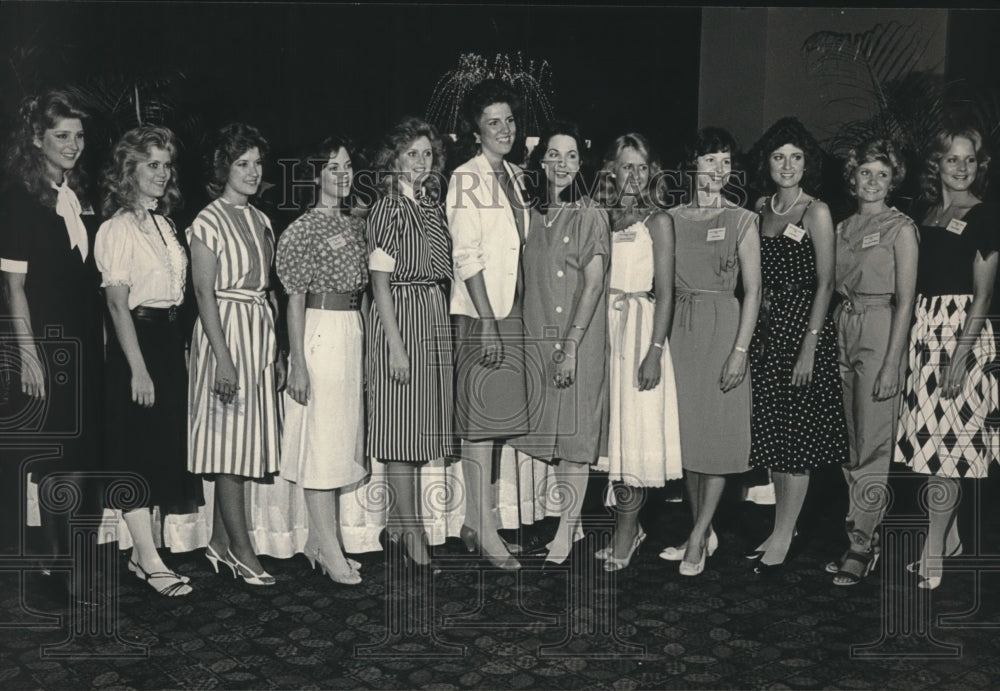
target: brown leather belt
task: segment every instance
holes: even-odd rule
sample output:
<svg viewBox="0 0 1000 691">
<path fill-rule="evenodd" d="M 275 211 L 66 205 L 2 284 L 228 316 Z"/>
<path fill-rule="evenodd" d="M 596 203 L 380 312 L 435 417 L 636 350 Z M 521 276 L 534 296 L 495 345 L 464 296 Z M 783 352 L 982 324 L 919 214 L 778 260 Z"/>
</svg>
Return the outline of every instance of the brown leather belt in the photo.
<svg viewBox="0 0 1000 691">
<path fill-rule="evenodd" d="M 338 293 L 334 292 L 316 293 L 307 293 L 306 298 L 306 308 L 340 311 L 354 311 L 360 309 L 362 300 L 363 292 L 359 292 L 350 293 Z"/>
</svg>

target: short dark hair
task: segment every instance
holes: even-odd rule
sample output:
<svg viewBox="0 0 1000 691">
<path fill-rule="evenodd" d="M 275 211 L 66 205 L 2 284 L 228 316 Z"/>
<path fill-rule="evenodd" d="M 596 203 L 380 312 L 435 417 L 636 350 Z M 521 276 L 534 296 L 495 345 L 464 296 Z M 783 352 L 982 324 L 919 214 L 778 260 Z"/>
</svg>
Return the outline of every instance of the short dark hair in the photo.
<svg viewBox="0 0 1000 691">
<path fill-rule="evenodd" d="M 565 202 L 574 202 L 586 196 L 586 187 L 585 182 L 587 170 L 584 147 L 585 143 L 576 124 L 566 120 L 555 120 L 547 126 L 530 156 L 527 168 L 530 173 L 526 180 L 530 202 L 542 213 L 546 213 L 552 201 L 549 197 L 549 185 L 542 161 L 548 149 L 548 142 L 555 136 L 562 135 L 574 138 L 580 157 L 580 169 L 569 186 L 560 191 L 558 201 Z"/>
<path fill-rule="evenodd" d="M 300 160 L 303 167 L 311 175 L 310 180 L 314 181 L 312 189 L 312 201 L 314 205 L 319 199 L 319 184 L 315 182 L 319 177 L 325 164 L 343 148 L 351 159 L 352 167 L 358 163 L 355 147 L 352 140 L 348 137 L 341 134 L 331 134 L 307 151 Z M 299 183 L 294 189 L 296 202 L 303 211 L 309 202 L 305 193 L 311 189 Z M 352 206 L 350 196 L 341 200 L 341 214 L 350 215 Z M 352 195 L 354 189 L 352 184 Z"/>
<path fill-rule="evenodd" d="M 852 186 L 852 178 L 859 167 L 867 163 L 876 162 L 882 163 L 891 169 L 892 175 L 890 186 L 890 191 L 898 187 L 904 179 L 906 174 L 906 168 L 897 148 L 891 140 L 882 138 L 875 138 L 866 141 L 849 151 L 844 167 L 843 176 L 851 195 L 855 196 Z"/>
<path fill-rule="evenodd" d="M 786 144 L 790 144 L 802 150 L 804 155 L 804 169 L 800 187 L 810 194 L 815 194 L 820 187 L 822 176 L 823 153 L 817 141 L 813 136 L 796 117 L 784 117 L 775 122 L 762 136 L 753 147 L 751 159 L 756 167 L 754 184 L 762 193 L 769 194 L 776 192 L 776 185 L 770 174 L 769 160 L 772 153 Z"/>
<path fill-rule="evenodd" d="M 220 197 L 224 191 L 231 165 L 249 150 L 257 148 L 262 158 L 268 154 L 269 144 L 257 128 L 244 123 L 237 122 L 226 125 L 217 132 L 215 143 L 206 159 L 206 190 L 213 199 Z"/>
<path fill-rule="evenodd" d="M 458 142 L 463 153 L 470 157 L 474 156 L 478 146 L 475 141 L 475 136 L 478 132 L 478 121 L 483 112 L 488 106 L 498 103 L 504 103 L 509 106 L 516 120 L 520 119 L 521 99 L 511 86 L 497 79 L 486 79 L 470 89 L 466 94 L 462 102 L 459 123 Z"/>
<path fill-rule="evenodd" d="M 734 137 L 725 129 L 718 127 L 705 127 L 697 132 L 693 138 L 689 141 L 685 149 L 685 163 L 692 166 L 700 156 L 716 152 L 727 152 L 735 155 L 739 153 L 738 145 Z"/>
</svg>

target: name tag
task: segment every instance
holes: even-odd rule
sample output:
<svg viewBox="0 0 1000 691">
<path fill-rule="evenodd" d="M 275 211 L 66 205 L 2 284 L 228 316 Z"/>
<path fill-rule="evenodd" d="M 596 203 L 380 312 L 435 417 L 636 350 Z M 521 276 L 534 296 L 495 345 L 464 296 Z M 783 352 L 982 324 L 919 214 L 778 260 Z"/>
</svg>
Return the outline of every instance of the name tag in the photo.
<svg viewBox="0 0 1000 691">
<path fill-rule="evenodd" d="M 792 239 L 796 242 L 801 242 L 805 235 L 805 231 L 804 229 L 793 224 L 789 223 L 784 230 L 783 235 Z"/>
<path fill-rule="evenodd" d="M 863 237 L 861 246 L 863 250 L 878 245 L 880 240 L 880 232 L 876 232 Z"/>
<path fill-rule="evenodd" d="M 636 231 L 620 231 L 613 234 L 613 241 L 616 243 L 629 243 L 634 242 L 636 235 Z"/>
<path fill-rule="evenodd" d="M 338 250 L 346 246 L 347 240 L 343 234 L 339 234 L 333 237 L 328 238 L 327 242 L 332 249 Z"/>
<path fill-rule="evenodd" d="M 947 226 L 946 229 L 954 234 L 961 235 L 963 231 L 967 224 L 963 221 L 958 219 L 952 219 Z"/>
<path fill-rule="evenodd" d="M 713 228 L 708 230 L 706 240 L 708 242 L 716 242 L 725 239 L 726 233 L 726 229 L 724 226 L 719 228 Z"/>
</svg>

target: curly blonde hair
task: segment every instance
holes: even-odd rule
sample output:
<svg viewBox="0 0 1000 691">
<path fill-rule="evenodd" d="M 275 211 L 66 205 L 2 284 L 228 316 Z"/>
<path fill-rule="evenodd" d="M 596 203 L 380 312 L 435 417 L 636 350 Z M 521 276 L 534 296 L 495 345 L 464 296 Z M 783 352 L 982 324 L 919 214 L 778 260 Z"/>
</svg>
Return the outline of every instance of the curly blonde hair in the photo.
<svg viewBox="0 0 1000 691">
<path fill-rule="evenodd" d="M 110 162 L 104 171 L 101 183 L 102 191 L 102 211 L 105 217 L 109 218 L 120 209 L 133 210 L 137 202 L 137 189 L 135 174 L 138 164 L 148 160 L 154 147 L 167 151 L 172 162 L 176 160 L 178 145 L 176 137 L 170 129 L 158 126 L 145 125 L 130 130 L 123 135 L 114 148 Z M 176 169 L 174 169 L 167 184 L 165 194 L 159 201 L 159 209 L 165 216 L 180 205 L 181 199 Z"/>
</svg>

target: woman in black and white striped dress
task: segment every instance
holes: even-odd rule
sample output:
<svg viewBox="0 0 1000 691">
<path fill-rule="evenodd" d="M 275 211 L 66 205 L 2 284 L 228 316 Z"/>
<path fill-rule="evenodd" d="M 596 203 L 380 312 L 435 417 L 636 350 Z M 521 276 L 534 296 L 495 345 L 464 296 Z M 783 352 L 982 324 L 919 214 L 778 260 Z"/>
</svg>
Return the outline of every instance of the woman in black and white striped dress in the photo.
<svg viewBox="0 0 1000 691">
<path fill-rule="evenodd" d="M 417 471 L 422 463 L 445 458 L 451 447 L 452 423 L 452 379 L 450 327 L 443 283 L 451 278 L 451 244 L 434 174 L 440 171 L 445 158 L 440 138 L 432 125 L 415 118 L 405 118 L 390 130 L 383 141 L 374 164 L 384 178 L 384 195 L 376 202 L 368 219 L 369 266 L 374 299 L 367 327 L 368 361 L 367 369 L 369 416 L 367 454 L 385 463 L 396 520 L 402 522 L 397 528 L 405 537 L 406 554 L 420 566 L 429 562 L 422 528 L 418 530 Z M 423 487 L 422 495 L 440 494 Z"/>
<path fill-rule="evenodd" d="M 216 199 L 198 214 L 187 232 L 192 254 L 191 267 L 199 314 L 192 337 L 189 384 L 189 468 L 193 473 L 212 475 L 215 481 L 215 504 L 212 533 L 205 555 L 217 572 L 220 561 L 250 585 L 274 585 L 274 578 L 263 570 L 250 542 L 246 518 L 245 480 L 260 479 L 277 471 L 279 454 L 279 413 L 277 390 L 283 386 L 283 365 L 277 362 L 274 322 L 275 298 L 268 282 L 276 242 L 267 216 L 250 204 L 248 199 L 257 194 L 262 178 L 262 160 L 268 145 L 257 129 L 237 122 L 220 130 L 217 143 L 208 160 L 210 178 L 207 188 Z"/>
</svg>

